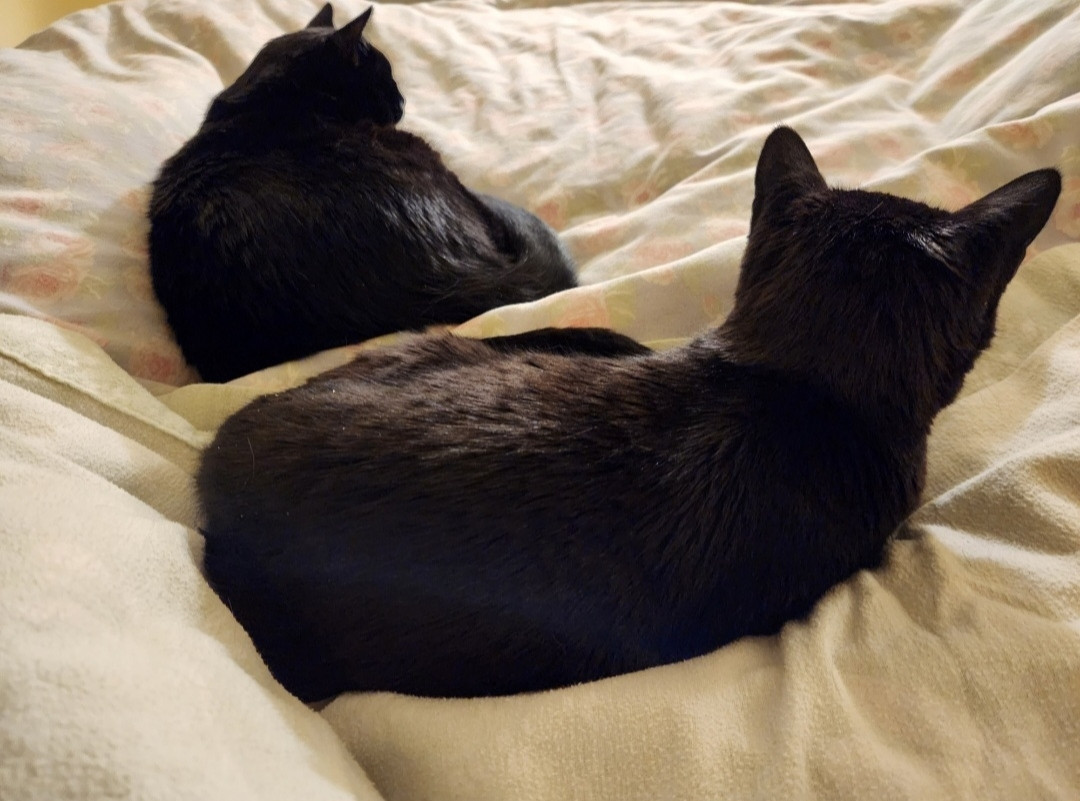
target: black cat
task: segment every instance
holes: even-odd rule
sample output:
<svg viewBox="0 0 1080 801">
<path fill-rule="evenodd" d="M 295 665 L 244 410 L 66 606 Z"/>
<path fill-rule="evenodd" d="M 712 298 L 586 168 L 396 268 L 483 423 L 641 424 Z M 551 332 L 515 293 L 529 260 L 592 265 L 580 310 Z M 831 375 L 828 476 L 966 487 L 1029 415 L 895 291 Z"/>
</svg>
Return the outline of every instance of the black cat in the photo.
<svg viewBox="0 0 1080 801">
<path fill-rule="evenodd" d="M 549 330 L 485 341 L 434 335 L 369 353 L 298 388 L 258 399 L 225 422 L 205 456 L 197 480 L 206 518 L 206 573 L 284 686 L 309 701 L 348 690 L 392 690 L 439 697 L 503 694 L 561 686 L 694 657 L 745 635 L 766 635 L 807 614 L 830 586 L 882 561 L 888 538 L 918 503 L 924 476 L 927 437 L 935 415 L 955 398 L 969 369 L 993 336 L 998 300 L 1059 197 L 1060 177 L 1054 169 L 1029 173 L 954 214 L 877 192 L 829 189 L 798 134 L 781 127 L 768 137 L 758 161 L 751 226 L 733 309 L 725 323 L 682 348 L 660 353 L 604 330 Z"/>
<path fill-rule="evenodd" d="M 214 100 L 198 133 L 164 165 L 155 183 L 150 208 L 150 263 L 154 289 L 187 360 L 209 381 L 223 381 L 277 363 L 393 331 L 463 321 L 492 307 L 531 300 L 576 285 L 572 261 L 554 233 L 535 216 L 506 202 L 468 191 L 423 139 L 395 128 L 405 105 L 386 58 L 362 37 L 372 9 L 335 32 L 328 3 L 304 30 L 274 39 L 261 50 L 247 70 Z"/>
</svg>

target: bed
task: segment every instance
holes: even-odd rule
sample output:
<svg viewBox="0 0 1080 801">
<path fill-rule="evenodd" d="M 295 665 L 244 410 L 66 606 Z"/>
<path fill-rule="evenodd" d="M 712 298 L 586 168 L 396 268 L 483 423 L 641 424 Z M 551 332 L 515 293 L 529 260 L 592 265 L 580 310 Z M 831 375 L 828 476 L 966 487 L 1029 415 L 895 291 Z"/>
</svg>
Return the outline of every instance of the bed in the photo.
<svg viewBox="0 0 1080 801">
<path fill-rule="evenodd" d="M 0 57 L 0 797 L 25 799 L 139 798 L 495 800 L 776 798 L 865 799 L 1080 799 L 1080 57 L 1080 7 L 1060 0 L 883 0 L 879 2 L 570 2 L 566 0 L 441 0 L 377 3 L 370 36 L 389 56 L 408 104 L 402 125 L 430 139 L 467 184 L 530 207 L 561 232 L 580 265 L 581 287 L 531 304 L 497 309 L 459 326 L 461 335 L 490 336 L 546 326 L 608 325 L 658 348 L 672 347 L 725 317 L 748 224 L 754 162 L 768 130 L 784 122 L 802 133 L 830 182 L 890 191 L 955 209 L 1027 170 L 1056 165 L 1065 177 L 1060 202 L 1002 302 L 998 337 L 933 429 L 925 503 L 900 530 L 882 569 L 860 573 L 775 637 L 745 640 L 688 662 L 547 693 L 478 701 L 347 693 L 319 709 L 305 707 L 274 682 L 241 627 L 204 582 L 192 475 L 199 453 L 223 418 L 259 393 L 290 386 L 394 337 L 331 351 L 219 385 L 200 383 L 182 359 L 150 290 L 146 261 L 148 184 L 161 161 L 194 132 L 209 101 L 271 36 L 299 27 L 319 9 L 316 0 L 127 0 L 72 15 Z M 365 9 L 363 0 L 339 0 L 337 23 Z"/>
</svg>

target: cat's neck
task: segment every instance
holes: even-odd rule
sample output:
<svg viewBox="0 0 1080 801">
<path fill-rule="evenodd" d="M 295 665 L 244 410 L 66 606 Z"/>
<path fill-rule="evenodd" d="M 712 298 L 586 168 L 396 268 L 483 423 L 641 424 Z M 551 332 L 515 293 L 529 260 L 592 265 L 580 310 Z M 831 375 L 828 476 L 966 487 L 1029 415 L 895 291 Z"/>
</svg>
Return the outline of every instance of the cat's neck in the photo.
<svg viewBox="0 0 1080 801">
<path fill-rule="evenodd" d="M 903 450 L 920 447 L 926 440 L 936 410 L 923 408 L 905 398 L 870 398 L 855 392 L 845 393 L 807 373 L 771 363 L 760 355 L 752 345 L 743 341 L 735 330 L 726 324 L 701 335 L 686 347 L 691 358 L 705 365 L 704 369 L 723 371 L 735 370 L 765 380 L 787 384 L 793 392 L 813 393 L 817 398 L 823 398 L 844 411 L 854 421 Z"/>
<path fill-rule="evenodd" d="M 234 94 L 227 90 L 219 95 L 210 105 L 205 118 L 204 128 L 243 127 L 246 133 L 278 137 L 318 130 L 352 126 L 365 123 L 375 125 L 370 120 L 347 118 L 343 115 L 340 103 L 333 97 L 290 92 L 277 88 L 261 97 L 250 92 Z"/>
<path fill-rule="evenodd" d="M 311 141 L 321 142 L 337 140 L 345 130 L 354 134 L 362 129 L 376 127 L 373 123 L 362 121 L 346 123 L 329 115 L 295 109 L 288 115 L 279 119 L 272 111 L 244 106 L 231 106 L 214 102 L 200 130 L 200 140 L 205 144 L 216 141 L 222 146 L 239 148 L 245 152 L 282 147 L 304 146 Z"/>
</svg>

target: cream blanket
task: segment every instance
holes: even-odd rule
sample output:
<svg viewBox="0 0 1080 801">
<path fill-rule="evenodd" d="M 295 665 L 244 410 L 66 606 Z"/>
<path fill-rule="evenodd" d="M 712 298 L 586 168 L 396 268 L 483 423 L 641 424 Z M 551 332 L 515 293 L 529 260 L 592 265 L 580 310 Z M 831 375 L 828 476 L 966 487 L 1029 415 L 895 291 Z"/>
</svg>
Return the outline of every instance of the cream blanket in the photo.
<svg viewBox="0 0 1080 801">
<path fill-rule="evenodd" d="M 1080 200 L 1080 10 L 1053 0 L 828 4 L 441 2 L 378 5 L 371 30 L 393 61 L 409 105 L 404 125 L 431 138 L 467 182 L 535 208 L 563 232 L 581 264 L 585 287 L 530 305 L 496 310 L 461 327 L 469 335 L 511 332 L 543 325 L 608 324 L 663 348 L 721 318 L 729 306 L 748 217 L 754 159 L 767 130 L 783 120 L 803 133 L 828 179 L 886 189 L 956 207 L 1025 170 L 1056 164 L 1066 176 L 1063 200 L 1002 302 L 998 339 L 933 430 L 926 501 L 891 550 L 887 566 L 835 588 L 807 620 L 689 662 L 544 694 L 487 700 L 426 700 L 387 695 L 344 695 L 316 713 L 274 683 L 242 630 L 203 581 L 191 476 L 200 450 L 225 415 L 261 391 L 287 386 L 349 357 L 346 348 L 218 386 L 191 383 L 148 290 L 145 274 L 145 186 L 158 162 L 194 130 L 207 100 L 272 34 L 301 25 L 319 5 L 295 0 L 238 0 L 230 4 L 135 0 L 79 14 L 0 57 L 0 426 L 0 799 L 598 799 L 819 798 L 1003 799 L 1080 797 Z M 338 22 L 366 6 L 340 2 Z"/>
</svg>

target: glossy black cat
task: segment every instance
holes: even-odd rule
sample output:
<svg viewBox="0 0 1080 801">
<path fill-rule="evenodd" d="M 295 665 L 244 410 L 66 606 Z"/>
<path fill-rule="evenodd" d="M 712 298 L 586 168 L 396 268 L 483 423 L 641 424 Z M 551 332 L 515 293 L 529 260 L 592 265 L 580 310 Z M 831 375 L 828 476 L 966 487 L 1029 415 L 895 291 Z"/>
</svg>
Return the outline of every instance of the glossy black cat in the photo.
<svg viewBox="0 0 1080 801">
<path fill-rule="evenodd" d="M 486 341 L 430 336 L 369 353 L 296 389 L 258 399 L 225 422 L 206 454 L 197 479 L 206 518 L 206 572 L 284 686 L 308 701 L 348 690 L 391 690 L 442 697 L 502 694 L 556 687 L 693 657 L 743 636 L 770 634 L 807 613 L 832 585 L 882 562 L 888 538 L 917 504 L 924 478 L 927 437 L 936 414 L 955 398 L 969 369 L 993 336 L 998 300 L 1057 201 L 1061 179 L 1054 169 L 1029 173 L 954 214 L 882 193 L 828 189 L 802 139 L 783 127 L 767 138 L 757 167 L 751 227 L 733 310 L 723 325 L 677 350 L 656 353 L 610 331 L 550 330 Z"/>
<path fill-rule="evenodd" d="M 154 289 L 187 360 L 208 380 L 223 381 L 273 364 L 392 331 L 458 322 L 500 305 L 531 300 L 575 285 L 572 261 L 554 233 L 535 216 L 511 204 L 467 190 L 423 139 L 396 128 L 404 103 L 386 58 L 362 37 L 372 10 L 335 32 L 329 3 L 304 30 L 269 41 L 242 75 L 214 100 L 198 133 L 164 165 L 154 185 L 150 211 L 150 262 Z"/>
</svg>

